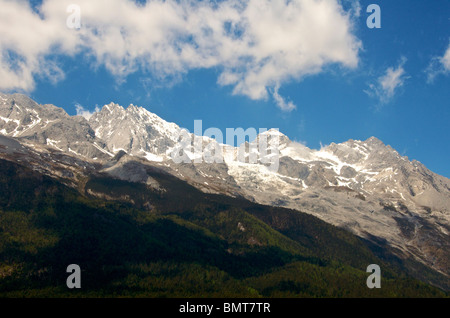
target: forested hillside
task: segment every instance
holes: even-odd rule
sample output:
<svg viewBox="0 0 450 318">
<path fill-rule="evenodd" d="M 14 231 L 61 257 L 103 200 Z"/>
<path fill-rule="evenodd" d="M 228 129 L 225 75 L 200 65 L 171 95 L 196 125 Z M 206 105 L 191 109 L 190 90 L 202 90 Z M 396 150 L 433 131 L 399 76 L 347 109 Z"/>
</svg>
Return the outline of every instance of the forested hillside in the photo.
<svg viewBox="0 0 450 318">
<path fill-rule="evenodd" d="M 205 194 L 172 176 L 155 170 L 152 176 L 167 190 L 159 191 L 145 185 L 116 180 L 102 175 L 92 176 L 79 192 L 57 181 L 18 164 L 0 159 L 0 297 L 109 297 L 114 296 L 137 297 L 409 297 L 441 297 L 447 295 L 440 290 L 411 278 L 398 270 L 394 263 L 378 258 L 362 240 L 346 231 L 327 224 L 312 216 L 287 209 L 263 206 L 238 198 Z M 79 264 L 82 270 L 82 289 L 71 290 L 66 287 L 66 269 L 69 264 Z M 382 289 L 371 289 L 365 285 L 368 275 L 365 271 L 369 264 L 379 264 L 382 269 Z"/>
</svg>

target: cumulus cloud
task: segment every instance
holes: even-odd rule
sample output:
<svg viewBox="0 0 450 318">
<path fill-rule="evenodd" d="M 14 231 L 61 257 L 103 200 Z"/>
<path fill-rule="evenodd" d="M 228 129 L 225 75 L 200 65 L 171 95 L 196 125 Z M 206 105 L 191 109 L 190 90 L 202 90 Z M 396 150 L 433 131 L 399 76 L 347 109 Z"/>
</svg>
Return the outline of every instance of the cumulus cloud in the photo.
<svg viewBox="0 0 450 318">
<path fill-rule="evenodd" d="M 87 110 L 81 105 L 79 104 L 77 104 L 75 105 L 77 116 L 81 116 L 85 118 L 87 120 L 89 120 L 95 112 L 99 112 L 100 110 L 100 109 L 97 105 L 94 112 Z"/>
<path fill-rule="evenodd" d="M 369 90 L 364 91 L 371 97 L 379 99 L 380 104 L 385 104 L 391 101 L 395 94 L 398 89 L 403 86 L 405 81 L 408 77 L 405 71 L 404 66 L 406 59 L 402 57 L 400 64 L 395 68 L 391 67 L 390 66 L 382 76 L 378 78 L 377 82 L 369 85 Z"/>
<path fill-rule="evenodd" d="M 1 0 L 0 6 L 0 89 L 7 90 L 21 89 L 26 91 L 30 91 L 34 89 L 34 80 L 35 76 L 41 76 L 47 78 L 52 82 L 56 82 L 60 80 L 64 77 L 64 73 L 58 66 L 49 56 L 55 46 L 59 45 L 58 52 L 65 54 L 70 54 L 70 43 L 74 36 L 61 31 L 61 26 L 56 23 L 53 19 L 41 19 L 41 17 L 32 11 L 27 1 L 11 1 Z M 67 37 L 63 36 L 64 33 Z"/>
<path fill-rule="evenodd" d="M 94 67 L 103 66 L 120 81 L 126 80 L 127 76 L 139 70 L 151 74 L 152 78 L 161 79 L 174 78 L 193 69 L 214 68 L 219 70 L 218 84 L 233 86 L 233 93 L 247 96 L 255 100 L 266 99 L 272 96 L 280 108 L 289 111 L 296 107 L 278 94 L 278 89 L 283 83 L 321 72 L 328 64 L 337 64 L 347 68 L 356 68 L 362 43 L 353 33 L 354 15 L 359 14 L 358 6 L 345 11 L 340 0 L 243 0 L 203 1 L 149 0 L 141 4 L 130 0 L 76 0 L 81 10 L 81 28 L 77 30 L 68 28 L 66 24 L 68 17 L 67 8 L 74 0 L 44 0 L 37 13 L 33 11 L 27 1 L 0 0 L 0 89 L 8 90 L 19 89 L 30 91 L 34 88 L 36 76 L 42 76 L 56 82 L 64 77 L 64 72 L 52 61 L 57 55 L 72 56 L 82 54 L 88 57 Z"/>
<path fill-rule="evenodd" d="M 426 71 L 428 79 L 428 83 L 432 83 L 438 75 L 445 74 L 449 74 L 450 72 L 450 43 L 446 51 L 443 56 L 439 57 L 434 57 L 431 61 Z"/>
</svg>

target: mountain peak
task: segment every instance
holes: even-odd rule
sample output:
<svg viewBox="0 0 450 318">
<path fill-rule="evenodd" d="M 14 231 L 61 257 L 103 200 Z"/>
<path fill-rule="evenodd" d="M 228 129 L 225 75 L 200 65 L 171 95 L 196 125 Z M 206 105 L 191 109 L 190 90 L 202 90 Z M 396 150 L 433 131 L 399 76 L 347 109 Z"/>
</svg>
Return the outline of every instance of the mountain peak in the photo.
<svg viewBox="0 0 450 318">
<path fill-rule="evenodd" d="M 377 145 L 384 146 L 384 144 L 381 140 L 376 137 L 373 136 L 369 138 L 365 141 L 366 144 Z"/>
<path fill-rule="evenodd" d="M 142 109 L 144 107 L 140 107 L 133 104 L 130 104 L 127 108 L 127 110 L 131 110 L 134 111 Z"/>
<path fill-rule="evenodd" d="M 141 106 L 137 106 L 133 104 L 131 104 L 127 107 L 126 112 L 130 114 L 135 114 L 140 116 L 144 115 L 144 116 L 152 118 L 156 117 L 156 115 L 146 109 L 146 108 Z"/>
<path fill-rule="evenodd" d="M 116 111 L 122 112 L 126 110 L 120 105 L 113 102 L 110 103 L 105 105 L 104 105 L 102 109 L 101 108 L 101 113 L 104 109 L 105 110 L 109 112 L 118 112 Z"/>
<path fill-rule="evenodd" d="M 272 128 L 259 134 L 261 136 L 277 136 L 281 139 L 289 139 L 286 135 L 279 131 L 279 129 Z"/>
<path fill-rule="evenodd" d="M 10 101 L 11 105 L 15 105 L 17 104 L 25 106 L 25 107 L 34 108 L 38 106 L 38 104 L 33 100 L 29 97 L 23 94 L 17 93 L 9 95 L 7 94 L 0 94 L 1 99 L 5 102 Z"/>
<path fill-rule="evenodd" d="M 278 143 L 280 147 L 285 148 L 291 141 L 285 134 L 281 133 L 278 129 L 272 128 L 268 130 L 259 134 L 257 139 L 258 141 L 260 136 L 268 137 L 269 140 L 274 140 L 271 138 L 278 138 L 277 144 Z"/>
</svg>

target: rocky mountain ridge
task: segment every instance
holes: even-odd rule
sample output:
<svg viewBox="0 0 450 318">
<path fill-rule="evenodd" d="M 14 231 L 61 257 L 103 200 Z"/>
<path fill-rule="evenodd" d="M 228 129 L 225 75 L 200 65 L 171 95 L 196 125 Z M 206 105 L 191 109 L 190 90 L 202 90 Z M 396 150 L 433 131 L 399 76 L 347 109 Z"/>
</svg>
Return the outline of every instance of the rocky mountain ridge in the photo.
<svg viewBox="0 0 450 318">
<path fill-rule="evenodd" d="M 39 105 L 24 95 L 12 95 L 0 94 L 0 133 L 4 136 L 0 140 L 0 156 L 10 160 L 26 162 L 34 168 L 54 177 L 65 179 L 67 184 L 82 189 L 82 179 L 91 173 L 105 173 L 114 178 L 146 184 L 151 187 L 164 189 L 145 175 L 147 167 L 157 167 L 189 183 L 204 192 L 240 196 L 267 205 L 286 207 L 309 213 L 331 224 L 342 227 L 375 244 L 385 244 L 403 259 L 413 259 L 446 276 L 450 277 L 450 180 L 432 172 L 419 162 L 409 160 L 373 136 L 365 141 L 351 140 L 314 150 L 295 142 L 276 130 L 272 130 L 265 134 L 278 137 L 279 167 L 275 172 L 260 161 L 254 164 L 237 160 L 239 148 L 218 144 L 213 138 L 192 136 L 192 146 L 196 147 L 195 138 L 200 138 L 202 147 L 211 146 L 222 148 L 224 161 L 220 163 L 174 163 L 170 155 L 178 144 L 181 128 L 175 124 L 167 122 L 143 108 L 131 105 L 126 109 L 114 103 L 105 106 L 88 120 L 79 116 L 70 116 L 63 110 L 52 105 Z M 247 143 L 244 148 L 251 149 L 252 145 Z M 260 136 L 252 143 L 257 143 Z"/>
</svg>

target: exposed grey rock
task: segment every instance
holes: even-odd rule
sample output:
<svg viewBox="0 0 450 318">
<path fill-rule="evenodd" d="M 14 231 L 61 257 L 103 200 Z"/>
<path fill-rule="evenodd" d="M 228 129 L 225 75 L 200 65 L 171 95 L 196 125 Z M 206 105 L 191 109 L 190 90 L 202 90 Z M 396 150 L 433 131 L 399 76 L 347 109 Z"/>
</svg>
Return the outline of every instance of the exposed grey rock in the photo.
<svg viewBox="0 0 450 318">
<path fill-rule="evenodd" d="M 89 122 L 91 126 L 95 131 L 96 136 L 102 139 L 114 153 L 122 150 L 132 155 L 144 157 L 151 155 L 150 159 L 157 160 L 162 160 L 168 150 L 174 147 L 178 139 L 179 133 L 181 129 L 176 125 L 165 121 L 141 107 L 131 105 L 126 109 L 116 104 L 112 103 L 104 106 L 100 112 L 96 113 L 90 118 Z"/>
<path fill-rule="evenodd" d="M 332 144 L 319 150 L 310 149 L 304 145 L 291 141 L 284 135 L 274 130 L 264 133 L 270 136 L 279 136 L 279 146 L 280 158 L 278 171 L 272 171 L 260 160 L 255 164 L 249 164 L 248 150 L 263 137 L 246 144 L 246 162 L 237 161 L 238 148 L 222 145 L 209 138 L 202 138 L 202 146 L 217 145 L 222 148 L 224 156 L 222 163 L 173 163 L 169 154 L 176 145 L 181 129 L 175 124 L 167 122 L 143 108 L 131 105 L 126 109 L 113 103 L 105 106 L 87 121 L 81 117 L 67 115 L 63 110 L 52 105 L 39 105 L 25 96 L 0 94 L 0 134 L 8 137 L 0 137 L 0 157 L 27 163 L 43 173 L 66 180 L 67 184 L 78 187 L 85 176 L 97 173 L 105 173 L 118 179 L 145 184 L 153 188 L 162 189 L 148 174 L 149 169 L 156 167 L 173 175 L 208 193 L 218 193 L 237 197 L 241 196 L 258 203 L 286 207 L 312 214 L 327 222 L 347 229 L 358 235 L 375 243 L 384 241 L 399 252 L 399 257 L 410 257 L 450 277 L 450 180 L 432 172 L 418 161 L 411 161 L 375 137 L 363 141 L 355 140 Z M 92 158 L 98 158 L 97 164 L 92 163 Z M 259 157 L 261 149 L 255 148 Z"/>
<path fill-rule="evenodd" d="M 40 105 L 29 98 L 20 94 L 8 95 L 2 94 L 0 101 L 0 132 L 4 135 L 24 140 L 33 143 L 43 144 L 65 152 L 69 152 L 89 158 L 94 158 L 103 159 L 108 157 L 108 150 L 104 142 L 96 137 L 87 120 L 82 117 L 77 116 L 71 117 L 62 109 L 52 105 Z"/>
</svg>

